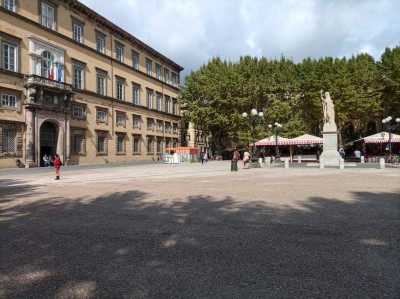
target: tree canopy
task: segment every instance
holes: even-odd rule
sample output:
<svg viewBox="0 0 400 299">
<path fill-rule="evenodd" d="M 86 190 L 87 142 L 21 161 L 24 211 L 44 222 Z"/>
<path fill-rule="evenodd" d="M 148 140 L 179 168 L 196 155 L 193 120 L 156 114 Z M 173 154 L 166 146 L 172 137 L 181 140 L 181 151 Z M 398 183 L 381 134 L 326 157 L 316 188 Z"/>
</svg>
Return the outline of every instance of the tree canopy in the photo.
<svg viewBox="0 0 400 299">
<path fill-rule="evenodd" d="M 245 146 L 251 139 L 251 132 L 241 113 L 248 112 L 253 108 L 264 113 L 264 122 L 257 127 L 257 138 L 263 138 L 271 135 L 267 125 L 277 121 L 283 125 L 281 136 L 292 137 L 307 133 L 317 135 L 321 133 L 323 124 L 320 92 L 329 91 L 335 106 L 336 123 L 339 131 L 339 142 L 342 143 L 374 133 L 382 129 L 381 120 L 387 116 L 400 117 L 400 46 L 392 49 L 387 48 L 378 62 L 368 54 L 359 54 L 350 58 L 336 58 L 328 57 L 317 59 L 307 58 L 297 64 L 283 56 L 279 59 L 271 59 L 243 56 L 237 62 L 223 61 L 219 57 L 215 57 L 185 78 L 185 86 L 181 87 L 180 103 L 186 105 L 185 118 L 194 123 L 206 134 L 211 136 L 214 149 L 222 149 L 237 146 Z"/>
</svg>

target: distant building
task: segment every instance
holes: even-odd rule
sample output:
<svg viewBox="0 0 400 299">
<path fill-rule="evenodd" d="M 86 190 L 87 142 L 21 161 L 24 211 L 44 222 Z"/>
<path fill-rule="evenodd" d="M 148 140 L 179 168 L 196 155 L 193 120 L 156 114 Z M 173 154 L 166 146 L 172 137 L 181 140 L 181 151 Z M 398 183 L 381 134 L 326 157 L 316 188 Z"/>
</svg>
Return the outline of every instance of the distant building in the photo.
<svg viewBox="0 0 400 299">
<path fill-rule="evenodd" d="M 180 145 L 181 119 L 178 98 L 181 72 L 183 68 L 81 3 L 74 0 L 38 0 L 34 1 L 0 0 L 0 97 L 0 168 L 15 167 L 17 159 L 28 168 L 41 165 L 43 156 L 59 153 L 65 165 L 148 160 L 155 159 L 167 147 Z"/>
</svg>

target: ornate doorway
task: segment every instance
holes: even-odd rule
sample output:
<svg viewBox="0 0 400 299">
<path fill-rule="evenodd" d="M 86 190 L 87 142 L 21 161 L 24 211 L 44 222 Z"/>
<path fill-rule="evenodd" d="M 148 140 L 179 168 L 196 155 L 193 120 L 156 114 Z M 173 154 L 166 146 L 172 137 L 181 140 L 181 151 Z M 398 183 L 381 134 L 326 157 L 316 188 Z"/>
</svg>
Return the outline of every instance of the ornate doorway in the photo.
<svg viewBox="0 0 400 299">
<path fill-rule="evenodd" d="M 53 158 L 56 153 L 58 136 L 57 131 L 55 127 L 52 123 L 48 122 L 44 122 L 41 127 L 40 132 L 40 166 L 44 166 L 43 157 L 45 155 L 50 156 Z"/>
</svg>

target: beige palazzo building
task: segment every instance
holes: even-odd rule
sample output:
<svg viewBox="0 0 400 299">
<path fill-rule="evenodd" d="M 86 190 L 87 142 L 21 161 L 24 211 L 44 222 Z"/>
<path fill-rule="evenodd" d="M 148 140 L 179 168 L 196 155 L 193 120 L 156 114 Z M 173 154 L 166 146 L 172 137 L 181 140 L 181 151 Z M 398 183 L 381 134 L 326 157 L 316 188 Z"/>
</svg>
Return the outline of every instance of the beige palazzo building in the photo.
<svg viewBox="0 0 400 299">
<path fill-rule="evenodd" d="M 76 0 L 0 0 L 0 102 L 0 168 L 42 166 L 42 156 L 59 154 L 64 164 L 69 165 L 149 160 L 156 160 L 163 152 L 164 148 L 180 145 L 181 119 L 178 102 L 181 66 L 171 60 Z"/>
</svg>

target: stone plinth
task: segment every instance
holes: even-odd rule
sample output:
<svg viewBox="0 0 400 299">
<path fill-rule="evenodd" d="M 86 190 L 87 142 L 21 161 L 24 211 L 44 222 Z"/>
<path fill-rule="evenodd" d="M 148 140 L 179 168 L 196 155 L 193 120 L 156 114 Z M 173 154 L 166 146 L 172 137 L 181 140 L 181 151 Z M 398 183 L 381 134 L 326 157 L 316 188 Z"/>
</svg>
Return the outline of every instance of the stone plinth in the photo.
<svg viewBox="0 0 400 299">
<path fill-rule="evenodd" d="M 323 151 L 320 157 L 321 158 L 323 158 L 324 165 L 327 166 L 339 166 L 339 160 L 341 157 L 338 151 L 338 137 L 337 126 L 334 124 L 325 124 L 323 128 Z"/>
<path fill-rule="evenodd" d="M 261 164 L 257 161 L 250 161 L 250 168 L 261 168 Z"/>
</svg>

